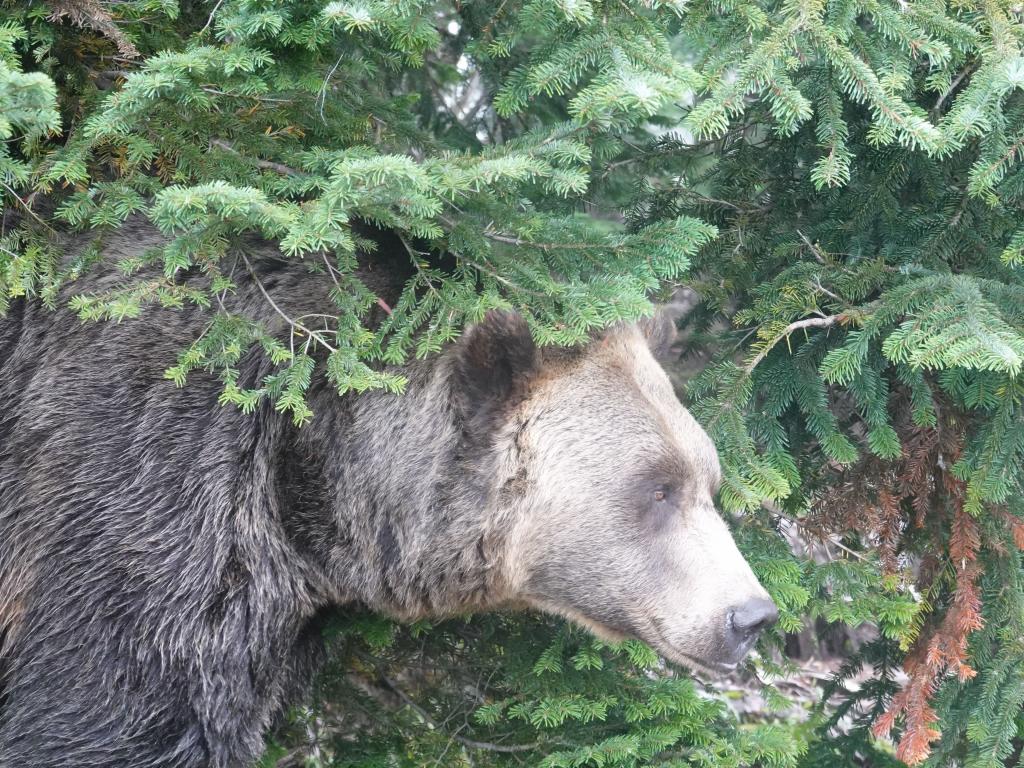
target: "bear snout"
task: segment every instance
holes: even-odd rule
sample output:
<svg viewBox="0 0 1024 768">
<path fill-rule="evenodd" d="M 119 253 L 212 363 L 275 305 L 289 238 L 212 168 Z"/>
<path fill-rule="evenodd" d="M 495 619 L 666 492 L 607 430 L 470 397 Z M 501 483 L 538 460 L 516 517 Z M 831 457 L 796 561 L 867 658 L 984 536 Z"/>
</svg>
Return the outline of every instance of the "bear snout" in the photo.
<svg viewBox="0 0 1024 768">
<path fill-rule="evenodd" d="M 756 597 L 730 609 L 726 615 L 726 637 L 727 643 L 734 657 L 741 658 L 748 652 L 762 631 L 772 626 L 778 621 L 779 615 L 777 607 L 771 599 Z"/>
</svg>

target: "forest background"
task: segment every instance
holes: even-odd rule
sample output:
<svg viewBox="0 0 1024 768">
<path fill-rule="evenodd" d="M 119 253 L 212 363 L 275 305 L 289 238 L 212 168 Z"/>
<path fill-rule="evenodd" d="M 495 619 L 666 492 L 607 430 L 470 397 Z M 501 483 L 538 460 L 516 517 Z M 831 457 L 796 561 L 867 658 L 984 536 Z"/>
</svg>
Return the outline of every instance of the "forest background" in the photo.
<svg viewBox="0 0 1024 768">
<path fill-rule="evenodd" d="M 574 344 L 601 327 L 649 313 L 652 299 L 674 305 L 684 339 L 673 365 L 683 398 L 719 446 L 725 472 L 719 505 L 737 516 L 734 535 L 782 610 L 782 619 L 736 682 L 761 703 L 748 712 L 716 686 L 666 666 L 641 643 L 610 646 L 559 622 L 536 616 L 491 615 L 402 628 L 368 615 L 339 615 L 328 630 L 332 659 L 310 699 L 269 737 L 264 766 L 766 766 L 1020 766 L 1024 736 L 1024 379 L 1024 67 L 1022 5 L 1010 0 L 3 0 L 0 4 L 0 313 L 22 296 L 51 303 L 98 259 L 104 234 L 135 214 L 147 216 L 168 235 L 168 246 L 123 261 L 124 284 L 104 295 L 75 295 L 70 306 L 87 322 L 134 318 L 150 306 L 196 304 L 210 313 L 208 331 L 168 363 L 167 377 L 182 385 L 199 368 L 222 377 L 224 406 L 250 410 L 267 401 L 300 423 L 315 417 L 303 397 L 312 376 L 327 375 L 342 394 L 404 385 L 384 366 L 435 352 L 491 307 L 522 312 L 540 344 Z M 278 242 L 283 255 L 335 282 L 332 305 L 284 344 L 217 301 L 232 286 L 226 253 L 246 233 Z M 361 221 L 395 232 L 414 275 L 381 328 L 363 323 L 376 297 L 353 275 Z M 253 390 L 239 386 L 233 365 L 254 344 L 272 358 L 277 371 Z M 813 701 L 788 696 L 809 655 L 836 659 Z M 62 259 L 60 232 L 91 232 L 96 242 L 71 264 Z M 174 280 L 183 269 L 207 274 L 206 288 Z"/>
</svg>

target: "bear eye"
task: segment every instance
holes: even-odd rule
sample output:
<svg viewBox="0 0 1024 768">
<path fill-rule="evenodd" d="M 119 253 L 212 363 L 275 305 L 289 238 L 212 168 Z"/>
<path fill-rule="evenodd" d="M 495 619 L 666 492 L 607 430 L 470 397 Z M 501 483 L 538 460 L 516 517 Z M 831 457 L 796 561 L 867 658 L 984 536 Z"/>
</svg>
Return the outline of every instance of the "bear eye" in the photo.
<svg viewBox="0 0 1024 768">
<path fill-rule="evenodd" d="M 668 496 L 668 492 L 667 488 L 663 487 L 659 487 L 654 491 L 653 496 L 654 501 L 658 502 L 662 502 L 666 500 Z"/>
</svg>

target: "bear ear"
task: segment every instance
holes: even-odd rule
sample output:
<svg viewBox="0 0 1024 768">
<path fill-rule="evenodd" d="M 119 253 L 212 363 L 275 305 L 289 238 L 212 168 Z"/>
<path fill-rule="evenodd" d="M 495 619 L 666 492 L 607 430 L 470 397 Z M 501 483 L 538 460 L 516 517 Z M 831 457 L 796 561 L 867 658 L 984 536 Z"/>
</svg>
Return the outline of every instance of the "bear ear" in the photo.
<svg viewBox="0 0 1024 768">
<path fill-rule="evenodd" d="M 456 401 L 466 420 L 474 429 L 484 429 L 495 416 L 525 399 L 531 380 L 539 370 L 539 353 L 524 318 L 515 312 L 489 311 L 481 322 L 468 328 L 456 346 L 454 364 Z"/>
<path fill-rule="evenodd" d="M 653 316 L 641 318 L 637 324 L 649 347 L 654 357 L 660 361 L 664 361 L 670 358 L 671 348 L 677 338 L 677 330 L 675 320 L 671 313 L 664 308 L 657 308 Z"/>
</svg>

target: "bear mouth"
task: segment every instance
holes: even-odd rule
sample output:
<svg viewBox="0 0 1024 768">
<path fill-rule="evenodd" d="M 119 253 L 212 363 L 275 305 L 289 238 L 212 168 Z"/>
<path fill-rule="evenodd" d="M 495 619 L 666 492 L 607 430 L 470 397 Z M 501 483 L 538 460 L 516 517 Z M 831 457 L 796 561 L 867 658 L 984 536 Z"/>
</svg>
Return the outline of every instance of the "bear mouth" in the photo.
<svg viewBox="0 0 1024 768">
<path fill-rule="evenodd" d="M 746 651 L 737 660 L 730 662 L 705 659 L 683 650 L 667 640 L 658 621 L 648 626 L 647 631 L 642 631 L 640 627 L 616 627 L 606 622 L 588 616 L 583 611 L 555 609 L 541 601 L 532 601 L 532 606 L 549 612 L 559 613 L 575 623 L 586 628 L 599 637 L 610 642 L 620 642 L 628 638 L 635 638 L 650 645 L 662 658 L 674 664 L 680 665 L 698 674 L 717 676 L 728 674 L 736 670 Z"/>
<path fill-rule="evenodd" d="M 716 675 L 728 674 L 735 671 L 739 667 L 739 662 L 726 662 L 715 660 L 703 659 L 681 650 L 665 642 L 659 638 L 660 642 L 653 644 L 654 649 L 666 659 L 674 663 L 679 664 L 697 673 Z"/>
<path fill-rule="evenodd" d="M 739 666 L 748 649 L 744 648 L 738 659 L 733 661 L 714 660 L 702 658 L 680 648 L 668 640 L 657 621 L 645 633 L 637 628 L 617 628 L 591 619 L 588 623 L 592 630 L 598 630 L 609 639 L 619 640 L 632 637 L 647 643 L 665 660 L 684 667 L 695 673 L 714 676 L 720 676 L 734 672 Z"/>
<path fill-rule="evenodd" d="M 746 656 L 747 648 L 742 652 L 736 660 L 730 661 L 715 660 L 703 658 L 680 648 L 668 640 L 659 623 L 655 622 L 651 629 L 651 638 L 638 635 L 639 639 L 649 643 L 654 649 L 668 661 L 681 665 L 697 673 L 719 676 L 733 672 L 738 668 L 741 661 Z"/>
</svg>

